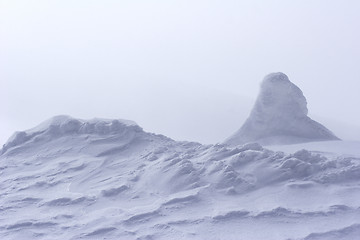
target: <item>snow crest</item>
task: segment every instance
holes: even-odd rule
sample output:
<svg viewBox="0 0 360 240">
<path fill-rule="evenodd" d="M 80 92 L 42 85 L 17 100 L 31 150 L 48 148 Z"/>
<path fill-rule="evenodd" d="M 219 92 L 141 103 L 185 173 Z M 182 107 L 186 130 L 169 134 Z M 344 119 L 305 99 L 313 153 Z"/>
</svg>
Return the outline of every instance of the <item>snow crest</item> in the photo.
<svg viewBox="0 0 360 240">
<path fill-rule="evenodd" d="M 2 153 L 6 152 L 10 148 L 20 145 L 32 140 L 35 141 L 40 141 L 41 139 L 45 139 L 49 140 L 63 136 L 67 135 L 84 134 L 95 134 L 100 135 L 119 134 L 123 134 L 127 131 L 143 131 L 135 122 L 127 120 L 120 120 L 98 119 L 86 120 L 76 119 L 69 116 L 64 115 L 60 115 L 52 118 L 42 123 L 38 126 L 34 128 L 24 131 L 17 132 L 13 134 L 10 138 L 4 145 L 2 149 Z"/>
</svg>

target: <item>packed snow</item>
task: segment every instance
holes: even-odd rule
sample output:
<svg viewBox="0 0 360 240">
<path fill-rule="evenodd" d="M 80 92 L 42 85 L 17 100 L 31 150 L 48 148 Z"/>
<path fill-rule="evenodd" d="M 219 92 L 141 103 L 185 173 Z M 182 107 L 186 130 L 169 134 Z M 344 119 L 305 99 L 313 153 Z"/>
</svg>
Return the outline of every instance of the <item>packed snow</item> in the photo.
<svg viewBox="0 0 360 240">
<path fill-rule="evenodd" d="M 233 146 L 223 145 L 204 145 L 192 142 L 178 142 L 164 136 L 146 132 L 133 121 L 97 119 L 87 121 L 61 116 L 51 119 L 32 130 L 15 133 L 2 148 L 0 158 L 0 239 L 160 239 L 228 239 L 306 240 L 333 239 L 357 239 L 360 233 L 360 142 L 348 142 L 340 141 L 306 143 L 306 151 L 299 145 L 271 146 L 272 151 L 256 143 Z M 327 148 L 326 144 L 343 146 L 338 148 Z"/>
<path fill-rule="evenodd" d="M 233 135 L 226 140 L 225 143 L 234 146 L 250 142 L 256 142 L 267 145 L 282 144 L 290 144 L 317 141 L 340 140 L 332 132 L 319 123 L 313 120 L 308 115 L 307 102 L 301 90 L 296 85 L 292 83 L 284 73 L 279 72 L 270 74 L 265 77 L 261 85 L 260 93 L 253 108 L 249 117 L 241 128 Z"/>
</svg>

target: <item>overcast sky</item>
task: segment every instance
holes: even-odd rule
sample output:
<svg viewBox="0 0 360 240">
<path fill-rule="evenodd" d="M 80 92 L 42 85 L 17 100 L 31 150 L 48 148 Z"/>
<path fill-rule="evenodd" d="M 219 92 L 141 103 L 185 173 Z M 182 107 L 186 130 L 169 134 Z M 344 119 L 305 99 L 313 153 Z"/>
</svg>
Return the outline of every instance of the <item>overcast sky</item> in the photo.
<svg viewBox="0 0 360 240">
<path fill-rule="evenodd" d="M 0 120 L 0 144 L 4 144 L 14 131 L 28 129 L 55 115 L 65 114 L 84 119 L 96 117 L 129 119 L 135 121 L 147 131 L 164 134 L 178 140 L 192 140 L 207 143 L 220 142 L 238 129 L 246 119 L 256 97 L 261 80 L 267 73 L 280 71 L 287 74 L 292 82 L 299 86 L 307 99 L 310 116 L 323 123 L 341 137 L 360 140 L 360 0 L 265 0 L 261 1 L 247 0 L 156 0 L 152 1 L 124 0 L 23 0 L 0 0 L 0 99 L 1 103 Z"/>
</svg>

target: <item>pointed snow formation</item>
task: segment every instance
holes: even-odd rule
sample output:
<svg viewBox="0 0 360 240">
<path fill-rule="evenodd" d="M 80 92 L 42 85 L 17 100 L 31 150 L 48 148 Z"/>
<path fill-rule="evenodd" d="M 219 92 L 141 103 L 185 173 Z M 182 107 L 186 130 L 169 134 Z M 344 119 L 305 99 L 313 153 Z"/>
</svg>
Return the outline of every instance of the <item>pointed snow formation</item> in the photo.
<svg viewBox="0 0 360 240">
<path fill-rule="evenodd" d="M 280 72 L 270 74 L 265 77 L 261 85 L 260 93 L 252 110 L 250 115 L 242 127 L 233 135 L 224 142 L 229 145 L 237 145 L 249 142 L 257 142 L 264 145 L 285 144 L 290 144 L 315 141 L 340 140 L 332 132 L 322 125 L 308 117 L 307 101 L 302 92 L 296 85 L 291 82 L 285 74 Z"/>
</svg>

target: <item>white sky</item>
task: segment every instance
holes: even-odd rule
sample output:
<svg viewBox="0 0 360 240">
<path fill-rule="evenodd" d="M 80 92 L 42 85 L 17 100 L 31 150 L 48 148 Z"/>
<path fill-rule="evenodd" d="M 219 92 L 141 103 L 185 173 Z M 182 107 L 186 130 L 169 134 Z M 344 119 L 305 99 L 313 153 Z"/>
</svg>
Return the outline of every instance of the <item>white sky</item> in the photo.
<svg viewBox="0 0 360 240">
<path fill-rule="evenodd" d="M 360 0 L 340 0 L 241 0 L 175 0 L 150 1 L 128 0 L 58 0 L 0 0 L 0 99 L 1 103 L 0 120 L 0 144 L 4 143 L 14 131 L 28 129 L 55 115 L 64 114 L 86 119 L 95 117 L 131 119 L 135 121 L 147 131 L 164 134 L 177 140 L 192 140 L 208 143 L 220 142 L 238 129 L 247 117 L 258 92 L 259 83 L 267 73 L 281 71 L 286 73 L 292 81 L 303 90 L 311 116 L 323 123 L 341 137 L 360 140 Z"/>
</svg>

